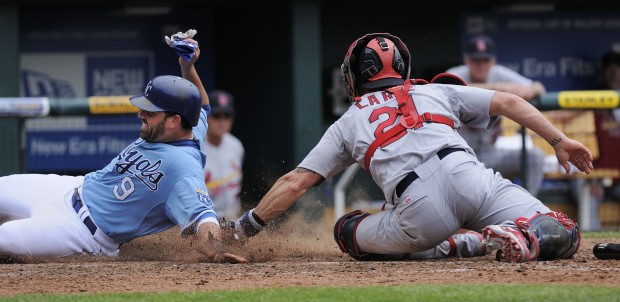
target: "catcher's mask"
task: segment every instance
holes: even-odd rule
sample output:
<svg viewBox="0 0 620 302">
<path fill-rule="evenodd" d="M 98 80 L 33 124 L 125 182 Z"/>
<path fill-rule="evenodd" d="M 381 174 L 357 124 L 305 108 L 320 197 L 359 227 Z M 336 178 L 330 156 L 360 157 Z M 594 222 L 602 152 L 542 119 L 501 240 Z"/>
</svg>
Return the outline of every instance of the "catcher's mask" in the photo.
<svg viewBox="0 0 620 302">
<path fill-rule="evenodd" d="M 351 102 L 358 101 L 360 96 L 359 89 L 361 87 L 369 89 L 402 85 L 405 79 L 408 79 L 410 74 L 410 54 L 405 44 L 397 37 L 388 33 L 372 33 L 367 34 L 353 42 L 350 46 L 348 50 L 341 68 L 342 73 L 347 95 Z"/>
</svg>

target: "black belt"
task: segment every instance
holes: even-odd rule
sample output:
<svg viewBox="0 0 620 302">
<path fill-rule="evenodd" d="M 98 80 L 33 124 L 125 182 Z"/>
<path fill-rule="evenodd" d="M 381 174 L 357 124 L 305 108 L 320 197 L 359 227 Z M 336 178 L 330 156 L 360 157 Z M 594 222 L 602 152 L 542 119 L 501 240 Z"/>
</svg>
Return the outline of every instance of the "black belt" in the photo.
<svg viewBox="0 0 620 302">
<path fill-rule="evenodd" d="M 73 208 L 79 216 L 79 210 L 83 207 L 83 206 L 79 193 L 77 187 L 72 197 L 72 202 Z M 96 225 L 94 223 L 90 217 L 91 216 L 86 216 L 83 220 L 83 222 L 87 227 L 92 235 L 94 235 L 97 229 Z"/>
<path fill-rule="evenodd" d="M 412 171 L 400 181 L 396 187 L 396 197 L 400 197 L 404 191 L 412 182 L 419 178 L 419 177 L 415 171 Z M 437 153 L 437 155 L 441 161 L 441 159 L 442 159 L 446 156 L 454 152 L 461 151 L 465 151 L 465 149 L 459 148 L 446 148 L 441 150 Z"/>
</svg>

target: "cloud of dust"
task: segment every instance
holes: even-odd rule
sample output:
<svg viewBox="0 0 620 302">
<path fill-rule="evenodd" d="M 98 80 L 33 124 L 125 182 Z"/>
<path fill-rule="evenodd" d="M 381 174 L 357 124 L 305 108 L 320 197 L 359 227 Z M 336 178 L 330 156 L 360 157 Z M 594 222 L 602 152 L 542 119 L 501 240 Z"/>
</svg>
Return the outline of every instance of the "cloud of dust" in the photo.
<svg viewBox="0 0 620 302">
<path fill-rule="evenodd" d="M 340 251 L 333 239 L 333 222 L 325 223 L 321 220 L 308 222 L 304 217 L 304 213 L 295 213 L 288 216 L 283 222 L 272 223 L 260 233 L 249 240 L 243 247 L 230 247 L 230 252 L 244 257 L 253 263 L 282 260 L 293 261 L 295 259 L 317 261 L 339 257 L 346 257 Z M 181 237 L 178 228 L 174 228 L 159 234 L 143 237 L 121 246 L 120 258 L 131 261 L 140 260 L 165 261 L 196 262 L 205 261 L 205 256 L 197 249 L 196 244 L 190 239 Z"/>
</svg>

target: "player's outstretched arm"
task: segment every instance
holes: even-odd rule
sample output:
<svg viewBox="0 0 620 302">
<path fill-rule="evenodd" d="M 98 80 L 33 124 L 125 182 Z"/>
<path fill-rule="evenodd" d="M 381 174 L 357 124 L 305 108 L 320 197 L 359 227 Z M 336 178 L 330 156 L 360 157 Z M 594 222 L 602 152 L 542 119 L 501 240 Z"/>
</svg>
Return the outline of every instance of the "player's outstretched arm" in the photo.
<svg viewBox="0 0 620 302">
<path fill-rule="evenodd" d="M 199 90 L 201 94 L 202 102 L 202 106 L 209 104 L 209 100 L 208 95 L 203 85 L 195 68 L 195 63 L 198 59 L 200 55 L 200 49 L 197 41 L 187 37 L 183 40 L 194 44 L 197 46 L 194 52 L 194 55 L 189 62 L 180 57 L 178 59 L 179 64 L 181 68 L 182 77 L 188 80 L 194 84 Z"/>
<path fill-rule="evenodd" d="M 298 199 L 311 187 L 318 183 L 323 177 L 316 172 L 303 168 L 297 168 L 279 178 L 265 196 L 261 199 L 254 212 L 264 221 L 268 221 L 279 216 L 292 206 L 294 202 Z"/>
<path fill-rule="evenodd" d="M 497 91 L 492 99 L 489 113 L 492 116 L 503 115 L 520 124 L 532 130 L 546 140 L 554 149 L 559 162 L 564 168 L 567 173 L 571 172 L 569 162 L 576 166 L 579 170 L 589 174 L 593 167 L 592 162 L 593 158 L 589 149 L 579 142 L 569 138 L 544 117 L 540 111 L 523 99 L 515 95 Z"/>
<path fill-rule="evenodd" d="M 268 221 L 279 216 L 292 206 L 308 189 L 322 180 L 322 176 L 315 172 L 304 168 L 297 168 L 279 178 L 266 195 L 262 198 L 257 207 L 248 211 L 241 217 L 232 224 L 226 227 L 226 233 L 230 233 L 230 229 L 233 229 L 235 238 L 242 243 L 251 237 L 259 233 Z"/>
</svg>

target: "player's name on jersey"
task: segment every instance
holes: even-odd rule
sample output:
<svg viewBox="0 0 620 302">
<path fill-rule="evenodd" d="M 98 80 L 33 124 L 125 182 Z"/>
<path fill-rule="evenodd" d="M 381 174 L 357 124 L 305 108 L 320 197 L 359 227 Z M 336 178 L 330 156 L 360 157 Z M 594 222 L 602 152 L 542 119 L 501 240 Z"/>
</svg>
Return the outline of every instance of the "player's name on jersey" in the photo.
<svg viewBox="0 0 620 302">
<path fill-rule="evenodd" d="M 380 104 L 382 102 L 386 102 L 394 98 L 394 94 L 384 91 L 382 92 L 381 93 L 381 100 L 374 94 L 370 94 L 361 98 L 361 100 L 357 102 L 355 102 L 355 106 L 359 108 L 360 109 L 362 109 L 368 106 Z"/>
</svg>

